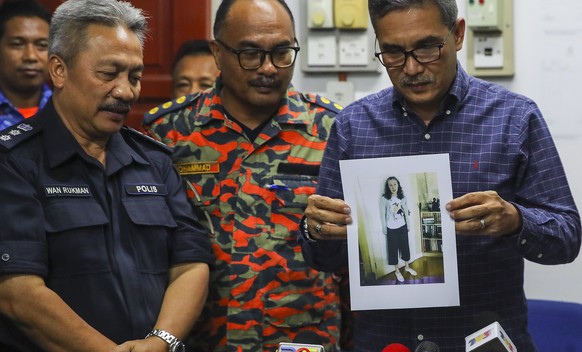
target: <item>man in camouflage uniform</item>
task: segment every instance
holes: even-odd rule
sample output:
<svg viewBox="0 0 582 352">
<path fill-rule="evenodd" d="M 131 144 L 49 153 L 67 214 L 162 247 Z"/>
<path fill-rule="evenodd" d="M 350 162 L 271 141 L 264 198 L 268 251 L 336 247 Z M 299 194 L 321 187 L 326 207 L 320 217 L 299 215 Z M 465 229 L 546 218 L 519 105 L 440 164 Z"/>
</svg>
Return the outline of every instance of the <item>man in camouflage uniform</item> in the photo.
<svg viewBox="0 0 582 352">
<path fill-rule="evenodd" d="M 184 180 L 188 196 L 192 201 L 200 219 L 204 219 L 211 232 L 216 262 L 211 278 L 206 321 L 192 336 L 189 348 L 198 351 L 275 351 L 279 342 L 291 342 L 300 331 L 311 331 L 317 334 L 327 351 L 337 351 L 340 321 L 338 287 L 331 275 L 314 271 L 306 265 L 297 241 L 300 219 L 309 195 L 314 193 L 321 159 L 331 125 L 340 107 L 316 95 L 300 93 L 290 84 L 297 51 L 293 16 L 283 0 L 224 0 L 218 9 L 214 29 L 215 40 L 211 47 L 221 74 L 213 88 L 200 94 L 183 97 L 154 109 L 144 116 L 144 125 L 151 135 L 174 148 L 173 159 Z"/>
</svg>

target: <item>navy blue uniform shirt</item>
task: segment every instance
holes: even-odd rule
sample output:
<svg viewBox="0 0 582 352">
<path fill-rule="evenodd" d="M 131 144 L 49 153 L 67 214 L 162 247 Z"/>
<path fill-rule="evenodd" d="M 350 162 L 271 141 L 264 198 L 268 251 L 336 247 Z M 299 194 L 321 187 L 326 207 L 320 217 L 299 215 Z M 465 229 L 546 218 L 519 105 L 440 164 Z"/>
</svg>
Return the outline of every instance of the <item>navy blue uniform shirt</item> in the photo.
<svg viewBox="0 0 582 352">
<path fill-rule="evenodd" d="M 186 198 L 180 179 L 171 162 L 166 147 L 137 132 L 125 128 L 111 137 L 107 147 L 107 159 L 105 167 L 92 157 L 88 156 L 60 120 L 51 101 L 38 116 L 0 132 L 0 220 L 0 274 L 33 274 L 44 278 L 47 286 L 54 291 L 89 324 L 117 343 L 145 337 L 156 321 L 167 285 L 169 268 L 180 263 L 203 262 L 212 263 L 208 233 L 199 225 Z M 30 341 L 7 320 L 0 316 L 0 342 L 22 351 L 36 351 Z"/>
</svg>

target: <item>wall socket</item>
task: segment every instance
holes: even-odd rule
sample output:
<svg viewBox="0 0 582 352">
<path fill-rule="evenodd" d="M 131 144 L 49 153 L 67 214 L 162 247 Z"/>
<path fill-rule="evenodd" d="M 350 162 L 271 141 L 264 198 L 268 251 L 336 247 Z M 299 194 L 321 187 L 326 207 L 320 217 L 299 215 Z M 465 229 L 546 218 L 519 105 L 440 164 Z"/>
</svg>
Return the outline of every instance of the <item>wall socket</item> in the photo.
<svg viewBox="0 0 582 352">
<path fill-rule="evenodd" d="M 326 98 L 327 98 L 339 104 L 344 107 L 351 103 L 355 100 L 355 86 L 353 82 L 347 81 L 328 81 L 327 84 Z"/>
</svg>

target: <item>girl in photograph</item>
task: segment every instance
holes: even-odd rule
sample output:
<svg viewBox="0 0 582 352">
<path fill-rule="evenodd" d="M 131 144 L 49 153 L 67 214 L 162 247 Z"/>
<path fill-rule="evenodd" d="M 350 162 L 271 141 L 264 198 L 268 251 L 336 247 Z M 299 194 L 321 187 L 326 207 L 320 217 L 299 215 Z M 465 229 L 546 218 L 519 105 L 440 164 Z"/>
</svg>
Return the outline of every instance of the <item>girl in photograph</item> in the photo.
<svg viewBox="0 0 582 352">
<path fill-rule="evenodd" d="M 406 199 L 399 181 L 395 176 L 389 176 L 386 181 L 383 194 L 380 199 L 380 217 L 382 224 L 382 231 L 387 237 L 387 243 L 388 265 L 394 265 L 396 278 L 399 282 L 403 282 L 404 278 L 398 267 L 399 257 L 405 262 L 405 271 L 414 277 L 418 273 L 413 269 L 409 267 L 410 251 L 408 238 L 409 224 L 409 212 Z"/>
</svg>

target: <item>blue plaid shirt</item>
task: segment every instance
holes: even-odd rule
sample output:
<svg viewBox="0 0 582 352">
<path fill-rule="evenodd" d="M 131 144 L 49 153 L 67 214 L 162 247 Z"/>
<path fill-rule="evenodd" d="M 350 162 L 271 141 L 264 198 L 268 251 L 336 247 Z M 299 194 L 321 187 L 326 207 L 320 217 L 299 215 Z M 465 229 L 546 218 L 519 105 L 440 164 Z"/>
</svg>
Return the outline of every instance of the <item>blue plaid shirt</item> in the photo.
<svg viewBox="0 0 582 352">
<path fill-rule="evenodd" d="M 7 99 L 0 90 L 0 131 L 5 129 L 19 122 L 24 120 L 24 117 L 20 113 L 16 107 Z M 52 92 L 48 85 L 44 84 L 42 88 L 42 92 L 41 97 L 39 104 L 39 110 L 43 108 L 46 103 L 50 98 L 52 96 Z"/>
<path fill-rule="evenodd" d="M 317 193 L 334 198 L 343 198 L 339 160 L 378 157 L 449 153 L 454 198 L 470 192 L 494 190 L 504 199 L 516 205 L 521 213 L 523 222 L 521 231 L 511 236 L 457 236 L 458 266 L 461 303 L 459 307 L 364 311 L 356 313 L 354 341 L 356 351 L 379 351 L 389 343 L 399 342 L 413 349 L 424 339 L 437 343 L 443 351 L 465 351 L 463 338 L 479 329 L 479 316 L 492 310 L 501 318 L 500 322 L 520 352 L 535 351 L 527 326 L 527 306 L 523 288 L 525 259 L 542 264 L 558 264 L 572 262 L 579 253 L 581 240 L 580 219 L 559 156 L 541 112 L 533 101 L 496 85 L 471 77 L 458 64 L 458 73 L 448 95 L 443 101 L 440 112 L 427 127 L 413 112 L 407 110 L 403 97 L 391 87 L 366 97 L 346 107 L 336 118 L 322 162 Z M 347 264 L 346 241 L 302 241 L 304 255 L 311 265 L 321 270 L 333 271 Z"/>
</svg>

